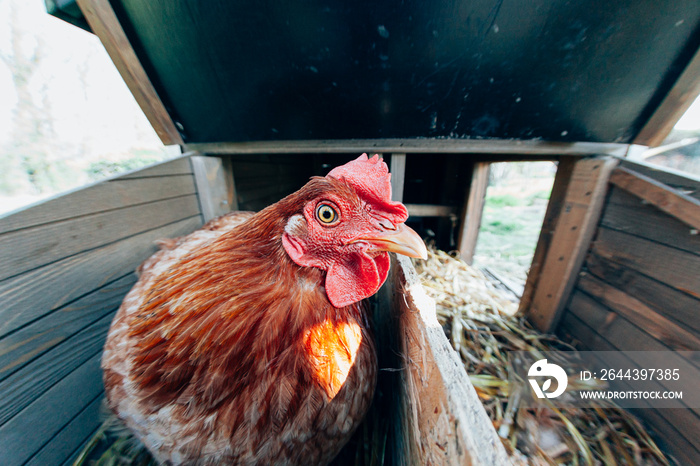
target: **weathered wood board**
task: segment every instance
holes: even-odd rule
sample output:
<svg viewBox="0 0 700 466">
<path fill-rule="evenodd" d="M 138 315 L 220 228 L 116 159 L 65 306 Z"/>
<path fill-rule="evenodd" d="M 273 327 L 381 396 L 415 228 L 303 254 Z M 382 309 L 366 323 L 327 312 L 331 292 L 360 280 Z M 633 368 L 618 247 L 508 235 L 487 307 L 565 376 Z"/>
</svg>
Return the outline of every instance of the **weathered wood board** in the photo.
<svg viewBox="0 0 700 466">
<path fill-rule="evenodd" d="M 420 284 L 418 277 L 408 258 L 398 256 L 393 271 L 394 314 L 399 316 L 401 348 L 405 363 L 402 373 L 402 393 L 409 438 L 405 440 L 409 451 L 410 464 L 439 465 L 507 465 L 511 462 L 486 413 L 470 381 L 459 356 L 451 347 L 437 319 L 434 301 L 426 295 Z"/>
<path fill-rule="evenodd" d="M 620 170 L 613 173 L 610 193 L 606 200 L 593 242 L 586 246 L 587 256 L 557 332 L 587 350 L 662 351 L 656 366 L 679 368 L 691 386 L 700 386 L 700 361 L 687 351 L 700 351 L 700 321 L 697 316 L 700 305 L 700 239 L 694 226 L 696 219 L 700 218 L 699 181 L 658 167 L 622 160 Z M 683 464 L 697 464 L 700 460 L 700 412 L 696 409 L 657 409 L 651 407 L 634 411 L 651 428 L 664 448 Z M 632 367 L 639 367 L 643 361 L 631 360 Z M 658 387 L 665 387 L 662 380 Z"/>
<path fill-rule="evenodd" d="M 99 363 L 103 343 L 113 315 L 136 279 L 134 269 L 157 249 L 156 240 L 188 234 L 203 223 L 190 157 L 182 157 L 68 193 L 0 218 L 0 295 L 3 304 L 0 310 L 0 457 L 3 465 L 36 464 L 61 464 L 69 460 L 99 423 L 98 409 L 103 388 Z"/>
</svg>

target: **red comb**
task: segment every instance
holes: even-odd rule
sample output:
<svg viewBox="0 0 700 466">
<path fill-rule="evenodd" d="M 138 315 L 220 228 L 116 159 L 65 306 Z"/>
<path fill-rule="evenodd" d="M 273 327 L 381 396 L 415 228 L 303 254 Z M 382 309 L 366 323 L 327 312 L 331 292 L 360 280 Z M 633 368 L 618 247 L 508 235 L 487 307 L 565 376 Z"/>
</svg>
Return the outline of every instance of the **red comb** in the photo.
<svg viewBox="0 0 700 466">
<path fill-rule="evenodd" d="M 394 223 L 404 223 L 408 216 L 406 208 L 402 203 L 391 200 L 391 178 L 386 163 L 376 154 L 370 159 L 366 153 L 356 159 L 341 166 L 335 168 L 328 173 L 327 177 L 343 180 L 353 186 L 358 195 L 367 201 L 377 205 L 389 215 Z"/>
</svg>

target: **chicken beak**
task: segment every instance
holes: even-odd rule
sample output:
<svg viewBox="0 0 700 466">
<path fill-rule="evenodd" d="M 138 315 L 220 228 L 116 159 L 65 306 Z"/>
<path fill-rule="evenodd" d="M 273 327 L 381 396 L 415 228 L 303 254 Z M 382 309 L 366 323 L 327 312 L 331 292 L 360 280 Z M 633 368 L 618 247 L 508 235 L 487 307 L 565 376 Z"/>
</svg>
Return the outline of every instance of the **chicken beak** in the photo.
<svg viewBox="0 0 700 466">
<path fill-rule="evenodd" d="M 425 260 L 428 256 L 426 247 L 420 236 L 411 228 L 403 224 L 399 224 L 395 230 L 386 230 L 380 234 L 356 239 L 352 242 L 364 241 L 375 246 L 381 251 L 395 252 L 409 257 L 418 258 Z"/>
</svg>

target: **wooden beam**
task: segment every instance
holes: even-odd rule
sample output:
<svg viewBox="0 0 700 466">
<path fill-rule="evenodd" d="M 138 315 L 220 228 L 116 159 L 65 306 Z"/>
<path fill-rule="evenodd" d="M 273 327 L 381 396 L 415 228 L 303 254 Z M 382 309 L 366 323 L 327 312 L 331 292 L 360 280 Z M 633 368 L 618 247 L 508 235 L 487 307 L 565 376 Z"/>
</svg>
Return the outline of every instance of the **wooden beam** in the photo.
<svg viewBox="0 0 700 466">
<path fill-rule="evenodd" d="M 408 258 L 399 255 L 393 262 L 389 281 L 392 285 L 393 315 L 399 322 L 400 355 L 404 364 L 399 373 L 402 381 L 400 395 L 404 404 L 402 419 L 408 426 L 402 451 L 407 453 L 407 461 L 398 464 L 498 466 L 512 464 L 462 364 L 453 349 L 437 319 L 434 301 L 426 295 L 416 272 Z"/>
<path fill-rule="evenodd" d="M 700 94 L 700 51 L 698 51 L 691 60 L 670 91 L 636 137 L 633 143 L 654 147 L 660 145 L 670 133 L 677 122 Z"/>
<path fill-rule="evenodd" d="M 529 140 L 496 140 L 440 139 L 416 138 L 414 139 L 376 139 L 261 141 L 187 144 L 185 150 L 208 154 L 224 155 L 245 154 L 293 154 L 336 153 L 358 154 L 363 152 L 380 153 L 431 153 L 474 154 L 478 157 L 490 154 L 501 159 L 507 156 L 558 157 L 563 155 L 582 156 L 601 154 L 625 156 L 628 149 L 628 144 L 580 142 L 570 143 Z"/>
<path fill-rule="evenodd" d="M 193 155 L 190 158 L 194 175 L 197 194 L 203 217 L 205 223 L 214 218 L 227 213 L 232 210 L 229 200 L 230 194 L 228 176 L 221 158 L 217 157 Z"/>
<path fill-rule="evenodd" d="M 402 202 L 403 198 L 405 176 L 406 160 L 406 153 L 395 153 L 391 155 L 390 168 L 392 192 L 392 200 Z"/>
<path fill-rule="evenodd" d="M 661 210 L 700 231 L 700 201 L 651 178 L 623 167 L 619 167 L 612 172 L 610 182 L 616 186 L 648 202 Z"/>
<path fill-rule="evenodd" d="M 620 167 L 627 168 L 637 173 L 644 175 L 693 197 L 700 200 L 700 176 L 649 163 L 625 159 L 621 159 L 620 163 Z"/>
<path fill-rule="evenodd" d="M 479 162 L 474 165 L 470 186 L 463 207 L 460 224 L 460 232 L 458 242 L 458 248 L 461 254 L 462 259 L 471 264 L 473 260 L 484 207 L 485 199 L 489 176 L 490 164 L 485 162 Z"/>
<path fill-rule="evenodd" d="M 558 164 L 554 181 L 539 237 L 528 274 L 526 282 L 520 301 L 519 312 L 525 313 L 530 306 L 538 282 L 547 252 L 551 243 L 553 233 L 561 212 L 567 188 L 569 184 L 575 163 L 576 159 L 573 157 L 562 157 Z"/>
<path fill-rule="evenodd" d="M 108 0 L 77 0 L 78 5 L 93 31 L 99 38 L 134 97 L 161 140 L 166 145 L 177 144 L 182 145 L 183 141 L 175 125 L 146 73 Z"/>
<path fill-rule="evenodd" d="M 408 211 L 410 217 L 450 217 L 457 214 L 457 209 L 455 206 L 445 205 L 423 204 L 404 204 Z"/>
<path fill-rule="evenodd" d="M 603 207 L 610 174 L 618 163 L 616 159 L 608 157 L 593 157 L 576 161 L 567 187 L 562 208 L 548 248 L 530 304 L 524 311 L 535 327 L 544 332 L 552 331 L 558 322 L 562 310 L 566 304 L 596 229 Z"/>
</svg>

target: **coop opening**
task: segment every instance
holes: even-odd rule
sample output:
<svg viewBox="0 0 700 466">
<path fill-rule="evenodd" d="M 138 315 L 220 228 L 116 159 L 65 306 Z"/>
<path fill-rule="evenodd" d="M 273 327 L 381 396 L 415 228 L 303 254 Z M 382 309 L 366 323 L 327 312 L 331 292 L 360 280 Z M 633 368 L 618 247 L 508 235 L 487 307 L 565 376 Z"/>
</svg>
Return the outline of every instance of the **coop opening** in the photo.
<svg viewBox="0 0 700 466">
<path fill-rule="evenodd" d="M 535 162 L 512 162 L 492 163 L 481 169 L 486 171 L 485 177 L 487 181 L 486 189 L 476 194 L 472 193 L 471 202 L 483 206 L 478 231 L 472 256 L 466 259 L 502 284 L 518 298 L 522 296 L 526 281 L 542 226 L 553 185 L 557 167 L 556 163 L 551 161 L 539 161 Z M 478 182 L 479 173 L 475 172 L 474 181 Z M 475 199 L 479 194 L 483 195 L 483 199 Z M 468 217 L 467 222 L 476 220 Z"/>
</svg>

